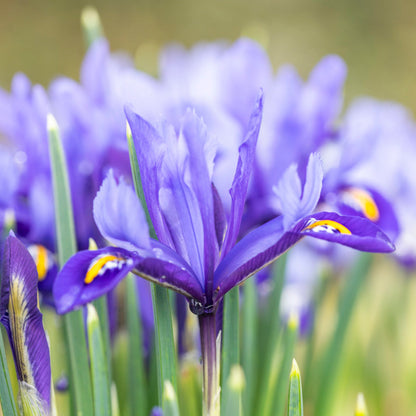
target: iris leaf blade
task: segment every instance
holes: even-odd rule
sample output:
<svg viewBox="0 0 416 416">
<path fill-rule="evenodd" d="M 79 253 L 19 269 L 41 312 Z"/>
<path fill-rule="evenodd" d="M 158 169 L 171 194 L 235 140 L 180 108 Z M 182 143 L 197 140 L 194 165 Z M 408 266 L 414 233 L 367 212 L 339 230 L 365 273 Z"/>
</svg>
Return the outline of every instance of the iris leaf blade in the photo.
<svg viewBox="0 0 416 416">
<path fill-rule="evenodd" d="M 3 414 L 13 416 L 17 416 L 17 411 L 12 389 L 10 377 L 7 364 L 6 354 L 3 342 L 3 337 L 0 329 L 0 359 L 1 363 L 0 390 L 0 397 L 1 409 L 3 410 Z"/>
<path fill-rule="evenodd" d="M 56 238 L 59 263 L 61 267 L 76 251 L 75 231 L 68 176 L 66 162 L 57 124 L 53 116 L 48 115 L 48 126 L 49 146 L 53 187 L 56 228 Z M 71 397 L 74 407 L 74 414 L 85 416 L 93 414 L 91 379 L 89 369 L 83 317 L 81 309 L 65 315 L 63 319 L 65 328 L 69 356 L 71 383 L 70 381 Z"/>
</svg>

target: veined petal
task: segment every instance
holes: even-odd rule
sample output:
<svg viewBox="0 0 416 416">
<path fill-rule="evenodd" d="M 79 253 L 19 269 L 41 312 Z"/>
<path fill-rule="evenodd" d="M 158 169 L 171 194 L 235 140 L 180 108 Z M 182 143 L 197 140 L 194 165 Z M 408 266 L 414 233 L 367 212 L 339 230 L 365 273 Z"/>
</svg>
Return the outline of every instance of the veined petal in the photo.
<svg viewBox="0 0 416 416">
<path fill-rule="evenodd" d="M 291 232 L 299 233 L 303 236 L 310 236 L 328 241 L 335 242 L 363 251 L 376 252 L 390 252 L 394 251 L 395 247 L 385 233 L 377 226 L 370 221 L 364 218 L 353 216 L 342 216 L 335 213 L 327 212 L 321 212 L 319 213 L 310 215 L 299 221 L 293 228 Z"/>
<path fill-rule="evenodd" d="M 170 288 L 189 297 L 192 297 L 202 302 L 204 300 L 203 291 L 196 277 L 182 259 L 170 248 L 160 243 L 152 241 L 152 248 L 141 253 L 128 251 L 121 248 L 111 247 L 93 251 L 81 251 L 70 258 L 56 278 L 53 291 L 56 306 L 58 313 L 66 313 L 97 298 L 113 289 L 128 273 L 132 272 L 148 280 Z"/>
<path fill-rule="evenodd" d="M 113 289 L 118 283 L 122 279 L 133 269 L 140 259 L 132 253 L 121 248 L 110 247 L 98 250 L 91 250 L 81 251 L 70 258 L 59 273 L 55 281 L 53 289 L 53 294 L 58 314 L 66 313 L 97 298 Z"/>
<path fill-rule="evenodd" d="M 322 185 L 323 174 L 321 162 L 318 154 L 312 153 L 309 158 L 307 167 L 305 184 L 302 191 L 301 182 L 297 171 L 297 167 L 294 163 L 286 170 L 276 189 L 276 193 L 280 201 L 281 212 L 284 218 L 283 222 L 285 229 L 289 229 L 296 221 L 313 211 L 320 197 Z"/>
<path fill-rule="evenodd" d="M 50 406 L 51 375 L 49 349 L 42 321 L 42 315 L 37 306 L 38 301 L 37 290 L 38 278 L 35 264 L 30 254 L 24 246 L 14 235 L 10 234 L 6 241 L 3 256 L 0 309 L 0 320 L 7 330 L 14 357 L 18 378 L 22 386 L 31 385 L 31 398 L 46 411 L 42 414 L 47 414 Z"/>
<path fill-rule="evenodd" d="M 341 216 L 335 213 L 321 212 L 307 216 L 300 220 L 289 230 L 284 230 L 282 217 L 278 217 L 261 226 L 248 234 L 239 242 L 233 248 L 220 264 L 215 272 L 214 285 L 214 302 L 220 300 L 225 293 L 273 261 L 302 238 L 308 236 L 341 244 L 363 251 L 376 252 L 390 252 L 394 250 L 394 246 L 389 239 L 375 224 L 364 218 L 348 216 Z"/>
<path fill-rule="evenodd" d="M 230 217 L 224 243 L 221 249 L 221 257 L 224 257 L 235 243 L 237 239 L 240 227 L 247 191 L 249 181 L 253 166 L 254 159 L 257 140 L 260 128 L 262 118 L 263 102 L 263 96 L 261 92 L 257 100 L 255 108 L 251 116 L 248 128 L 244 142 L 239 146 L 239 157 L 235 174 L 230 192 L 232 201 Z"/>
<path fill-rule="evenodd" d="M 189 181 L 197 199 L 201 216 L 203 228 L 204 253 L 204 272 L 206 279 L 206 285 L 210 286 L 209 280 L 212 280 L 213 272 L 216 261 L 218 257 L 218 246 L 215 231 L 214 207 L 211 180 L 212 169 L 209 168 L 208 163 L 212 166 L 215 154 L 212 150 L 212 142 L 208 137 L 205 124 L 194 112 L 188 110 L 185 115 L 182 125 L 182 134 L 185 139 L 189 152 L 189 158 L 188 162 L 189 170 Z M 207 294 L 211 290 L 207 288 Z M 211 279 L 207 278 L 211 275 Z"/>
<path fill-rule="evenodd" d="M 134 112 L 128 106 L 125 109 L 126 116 L 131 129 L 137 154 L 138 163 L 142 180 L 142 184 L 147 206 L 156 234 L 161 241 L 170 246 L 173 246 L 172 240 L 159 206 L 159 191 L 160 187 L 159 180 L 159 174 L 163 158 L 166 151 L 166 145 L 159 134 L 154 127 Z"/>
<path fill-rule="evenodd" d="M 128 250 L 133 251 L 137 248 L 150 248 L 150 243 L 149 232 L 147 223 L 142 206 L 133 188 L 129 186 L 121 179 L 118 185 L 115 179 L 112 170 L 110 170 L 99 191 L 94 201 L 94 219 L 102 235 L 113 244 L 119 246 Z"/>
</svg>

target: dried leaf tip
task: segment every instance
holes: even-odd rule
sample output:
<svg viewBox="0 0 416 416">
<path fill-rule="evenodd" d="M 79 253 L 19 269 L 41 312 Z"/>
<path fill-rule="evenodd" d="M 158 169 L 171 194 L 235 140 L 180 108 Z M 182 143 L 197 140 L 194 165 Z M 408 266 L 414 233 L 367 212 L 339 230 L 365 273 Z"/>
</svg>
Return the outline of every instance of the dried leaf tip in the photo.
<svg viewBox="0 0 416 416">
<path fill-rule="evenodd" d="M 54 116 L 50 113 L 48 113 L 47 116 L 47 128 L 48 132 L 56 132 L 59 130 L 57 122 Z"/>
<path fill-rule="evenodd" d="M 356 405 L 355 416 L 368 416 L 368 413 L 364 397 L 363 393 L 359 393 L 357 397 L 357 401 Z"/>
<path fill-rule="evenodd" d="M 293 312 L 292 312 L 289 317 L 287 324 L 288 329 L 292 330 L 293 331 L 297 330 L 299 327 L 299 316 L 297 313 Z"/>
</svg>

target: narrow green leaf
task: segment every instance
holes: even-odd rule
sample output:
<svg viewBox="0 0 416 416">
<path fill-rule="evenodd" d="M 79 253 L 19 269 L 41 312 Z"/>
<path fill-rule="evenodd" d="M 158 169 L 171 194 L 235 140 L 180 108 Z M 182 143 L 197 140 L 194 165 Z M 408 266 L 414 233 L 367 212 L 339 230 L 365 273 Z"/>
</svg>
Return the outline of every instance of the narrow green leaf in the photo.
<svg viewBox="0 0 416 416">
<path fill-rule="evenodd" d="M 303 416 L 303 403 L 302 388 L 300 372 L 297 363 L 295 359 L 293 359 L 291 372 L 290 373 L 289 389 L 288 398 L 288 416 Z"/>
<path fill-rule="evenodd" d="M 170 381 L 175 391 L 177 391 L 177 373 L 176 352 L 173 333 L 172 318 L 173 316 L 168 289 L 152 284 L 151 286 L 155 325 L 155 347 L 157 356 L 158 382 L 158 392 L 159 402 L 162 403 L 163 397 L 164 381 Z M 140 173 L 140 169 L 138 165 L 136 151 L 129 126 L 127 123 L 127 136 L 131 168 L 135 189 L 138 196 L 142 203 L 143 208 L 145 212 L 149 227 L 149 232 L 152 238 L 156 238 L 155 232 L 150 217 L 145 200 L 142 185 Z"/>
<path fill-rule="evenodd" d="M 111 386 L 111 402 L 112 412 L 112 416 L 120 416 L 120 411 L 118 398 L 117 387 L 115 383 L 113 382 Z"/>
<path fill-rule="evenodd" d="M 278 378 L 272 407 L 273 411 L 265 414 L 276 416 L 283 415 L 285 407 L 285 400 L 287 393 L 287 382 L 290 372 L 292 360 L 294 353 L 295 345 L 298 337 L 299 321 L 297 316 L 292 316 L 289 320 L 284 340 L 284 349 Z"/>
<path fill-rule="evenodd" d="M 243 414 L 242 403 L 242 394 L 245 387 L 246 382 L 243 370 L 240 365 L 237 364 L 232 366 L 230 372 L 229 377 L 227 381 L 227 387 L 228 393 L 226 401 L 224 405 L 224 410 L 221 414 L 226 415 L 240 416 Z"/>
<path fill-rule="evenodd" d="M 81 24 L 83 31 L 86 46 L 89 48 L 94 42 L 96 40 L 104 36 L 104 33 L 100 17 L 97 10 L 91 6 L 87 6 L 82 10 L 81 17 Z"/>
<path fill-rule="evenodd" d="M 164 381 L 170 381 L 175 391 L 177 391 L 177 374 L 176 351 L 173 335 L 172 316 L 172 312 L 168 290 L 160 286 L 153 284 L 151 288 L 154 309 L 155 329 L 155 336 L 156 340 L 155 344 L 157 357 L 158 381 L 159 401 L 163 404 L 163 397 Z"/>
<path fill-rule="evenodd" d="M 137 295 L 136 278 L 129 273 L 126 280 L 127 312 L 127 322 L 129 338 L 129 407 L 131 416 L 149 413 L 147 407 L 147 390 L 144 363 L 143 338 L 142 333 L 142 326 L 140 317 L 139 300 Z"/>
<path fill-rule="evenodd" d="M 155 239 L 157 238 L 155 232 L 150 216 L 147 206 L 143 190 L 140 171 L 140 168 L 137 161 L 137 155 L 131 132 L 130 126 L 127 124 L 126 134 L 128 143 L 129 155 L 132 174 L 135 190 L 138 197 L 141 202 L 143 208 L 146 216 L 147 223 L 149 227 L 149 232 L 151 237 Z"/>
<path fill-rule="evenodd" d="M 246 380 L 246 385 L 243 397 L 243 409 L 245 414 L 248 415 L 252 414 L 252 409 L 257 383 L 257 373 L 256 371 L 258 363 L 258 340 L 257 311 L 257 289 L 255 279 L 251 278 L 246 281 L 243 287 L 244 301 L 242 312 L 243 325 L 242 326 L 242 364 Z"/>
<path fill-rule="evenodd" d="M 257 356 L 262 358 L 258 360 L 256 381 L 258 381 L 256 387 L 257 407 L 259 402 L 264 410 L 266 400 L 267 392 L 270 387 L 271 380 L 277 380 L 277 373 L 279 362 L 277 352 L 281 343 L 282 329 L 280 310 L 280 301 L 284 283 L 285 273 L 287 258 L 286 252 L 271 266 L 272 277 L 271 278 L 271 291 L 268 296 L 266 304 L 262 308 L 258 308 L 258 312 L 259 320 L 257 321 L 258 329 Z M 271 365 L 272 361 L 275 364 Z"/>
<path fill-rule="evenodd" d="M 103 345 L 105 354 L 107 361 L 108 379 L 110 383 L 112 380 L 112 375 L 111 352 L 111 344 L 110 333 L 108 308 L 107 295 L 104 295 L 99 298 L 93 301 L 94 306 L 98 315 L 103 341 Z M 89 250 L 97 250 L 97 246 L 94 240 L 90 237 L 89 244 Z"/>
<path fill-rule="evenodd" d="M 259 407 L 259 414 L 266 416 L 281 416 L 285 407 L 288 382 L 291 365 L 295 344 L 297 339 L 299 322 L 297 316 L 292 316 L 288 322 L 286 330 L 283 334 L 282 342 L 277 342 L 273 354 L 272 359 L 269 363 L 269 370 L 266 374 L 265 384 L 263 384 L 264 390 L 260 396 Z"/>
<path fill-rule="evenodd" d="M 0 397 L 1 407 L 4 415 L 17 416 L 17 411 L 12 389 L 5 350 L 3 342 L 3 337 L 0 329 L 0 361 L 1 365 L 0 372 L 1 370 L 0 379 Z"/>
<path fill-rule="evenodd" d="M 229 400 L 229 397 L 232 393 L 227 382 L 230 376 L 231 369 L 234 365 L 238 365 L 240 361 L 239 324 L 239 287 L 237 286 L 231 290 L 224 296 L 223 317 L 222 339 L 221 362 L 221 413 L 226 415 L 226 404 Z"/>
<path fill-rule="evenodd" d="M 88 313 L 87 322 L 89 354 L 91 370 L 94 402 L 94 414 L 97 416 L 111 416 L 111 394 L 110 383 L 108 377 L 108 363 L 104 346 L 98 315 L 93 305 L 88 303 Z"/>
<path fill-rule="evenodd" d="M 72 208 L 66 162 L 57 124 L 53 116 L 49 114 L 47 121 L 54 199 L 57 247 L 59 263 L 61 267 L 76 251 L 75 235 Z M 93 414 L 92 393 L 83 318 L 81 309 L 64 315 L 64 321 L 70 365 L 70 381 L 71 397 L 74 407 L 74 413 L 78 416 L 89 416 Z"/>
<path fill-rule="evenodd" d="M 365 281 L 367 275 L 371 266 L 372 255 L 368 253 L 360 253 L 358 259 L 347 275 L 344 289 L 340 296 L 338 317 L 338 321 L 335 330 L 323 357 L 320 367 L 321 372 L 319 377 L 320 383 L 316 403 L 315 414 L 325 416 L 329 414 L 332 401 L 335 383 L 337 378 L 344 341 L 347 330 L 358 295 Z"/>
<path fill-rule="evenodd" d="M 166 416 L 179 416 L 179 411 L 177 397 L 175 391 L 175 390 L 172 385 L 167 379 L 164 383 L 163 404 L 163 415 Z"/>
</svg>

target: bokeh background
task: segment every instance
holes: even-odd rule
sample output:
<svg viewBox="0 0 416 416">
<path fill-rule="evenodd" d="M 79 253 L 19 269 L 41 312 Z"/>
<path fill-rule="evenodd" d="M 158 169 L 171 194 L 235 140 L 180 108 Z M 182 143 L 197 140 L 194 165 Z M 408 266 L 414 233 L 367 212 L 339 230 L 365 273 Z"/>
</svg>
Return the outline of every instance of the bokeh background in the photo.
<svg viewBox="0 0 416 416">
<path fill-rule="evenodd" d="M 179 42 L 190 46 L 196 42 L 223 39 L 234 40 L 243 34 L 254 38 L 262 43 L 267 50 L 275 68 L 284 63 L 293 63 L 304 78 L 323 55 L 330 53 L 339 54 L 347 63 L 349 70 L 345 92 L 346 104 L 358 96 L 369 95 L 379 99 L 399 101 L 415 113 L 416 109 L 416 26 L 413 19 L 416 14 L 416 2 L 408 0 L 313 0 L 226 0 L 198 1 L 194 0 L 92 1 L 71 0 L 37 1 L 0 0 L 0 87 L 8 89 L 14 73 L 21 70 L 34 82 L 47 86 L 56 75 L 65 75 L 77 79 L 85 48 L 80 25 L 80 12 L 85 5 L 94 5 L 99 12 L 112 50 L 124 50 L 134 56 L 138 67 L 156 75 L 158 50 L 167 42 Z M 361 294 L 347 338 L 333 412 L 338 416 L 353 414 L 357 392 L 364 390 L 371 415 L 416 415 L 416 363 L 415 342 L 416 303 L 412 301 L 416 288 L 416 276 L 407 275 L 388 260 L 380 256 L 374 269 Z M 328 289 L 328 296 L 318 315 L 318 348 L 331 331 L 336 314 L 337 297 L 342 281 L 334 281 Z M 301 342 L 298 349 L 301 370 L 306 348 Z M 310 404 L 306 398 L 306 416 Z"/>
<path fill-rule="evenodd" d="M 189 45 L 201 40 L 235 39 L 244 33 L 260 39 L 266 47 L 275 67 L 283 63 L 293 63 L 305 77 L 315 63 L 325 54 L 336 53 L 345 59 L 350 69 L 346 89 L 347 101 L 357 95 L 370 95 L 383 99 L 397 100 L 416 110 L 416 26 L 413 19 L 416 14 L 416 2 L 408 0 L 293 0 L 212 0 L 208 1 L 194 0 L 120 0 L 116 1 L 104 0 L 50 0 L 0 0 L 0 85 L 6 87 L 17 70 L 27 73 L 33 81 L 45 84 L 58 74 L 77 77 L 84 50 L 79 21 L 80 10 L 87 4 L 95 6 L 99 11 L 112 48 L 126 50 L 133 54 L 141 47 L 141 67 L 154 71 L 157 67 L 154 49 L 168 42 L 176 41 Z"/>
</svg>

